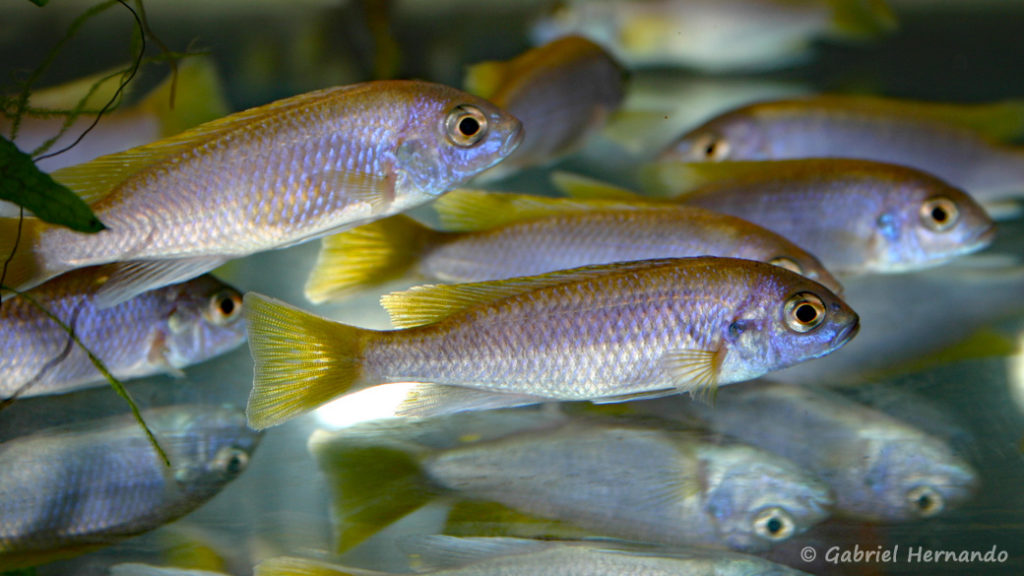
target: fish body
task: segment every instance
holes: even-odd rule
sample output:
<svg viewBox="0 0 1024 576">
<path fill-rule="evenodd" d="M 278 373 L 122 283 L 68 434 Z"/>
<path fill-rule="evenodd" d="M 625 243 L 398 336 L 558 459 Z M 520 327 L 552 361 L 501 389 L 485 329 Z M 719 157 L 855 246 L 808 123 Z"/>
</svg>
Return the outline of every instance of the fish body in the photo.
<svg viewBox="0 0 1024 576">
<path fill-rule="evenodd" d="M 384 526 L 371 527 L 364 523 L 368 518 L 396 518 L 387 509 L 415 508 L 436 496 L 497 503 L 528 516 L 566 522 L 585 531 L 623 539 L 673 545 L 703 545 L 747 551 L 764 550 L 799 533 L 827 517 L 832 500 L 827 487 L 785 459 L 745 445 L 712 443 L 687 433 L 576 420 L 557 428 L 523 432 L 489 441 L 468 442 L 450 449 L 420 452 L 397 443 L 374 452 L 372 437 L 354 438 L 350 432 L 314 434 L 310 447 L 338 497 L 336 519 L 342 550 Z M 378 479 L 365 475 L 394 469 L 394 476 Z M 382 498 L 384 492 L 395 494 L 392 502 Z M 408 490 L 395 490 L 395 486 L 409 486 Z M 372 465 L 364 460 L 378 458 Z"/>
<path fill-rule="evenodd" d="M 865 6 L 863 2 L 806 0 L 651 0 L 631 1 L 615 0 L 572 0 L 538 21 L 532 31 L 535 42 L 544 42 L 564 34 L 582 34 L 601 44 L 631 67 L 658 66 L 683 66 L 715 72 L 764 70 L 794 64 L 808 57 L 813 39 L 824 36 L 835 37 L 871 36 L 895 28 L 895 19 L 884 2 L 874 1 Z"/>
<path fill-rule="evenodd" d="M 711 574 L 718 576 L 740 576 L 754 574 L 765 576 L 798 576 L 805 573 L 753 556 L 723 551 L 698 548 L 662 548 L 611 542 L 551 541 L 510 538 L 462 538 L 434 535 L 413 538 L 403 544 L 404 549 L 412 548 L 413 563 L 424 566 L 417 573 L 439 576 L 591 576 L 615 574 L 627 574 L 631 576 L 697 576 Z M 389 576 L 390 573 L 375 572 L 312 560 L 290 557 L 279 557 L 264 561 L 255 568 L 254 576 Z"/>
<path fill-rule="evenodd" d="M 433 231 L 404 216 L 396 216 L 324 239 L 321 254 L 307 286 L 306 294 L 314 302 L 336 297 L 364 284 L 377 283 L 413 272 L 428 279 L 445 282 L 475 282 L 533 275 L 594 264 L 673 257 L 719 256 L 772 262 L 817 281 L 839 295 L 842 286 L 811 254 L 777 234 L 740 219 L 694 207 L 638 202 L 575 201 L 505 193 L 495 194 L 466 190 L 455 190 L 433 204 L 440 215 L 442 229 L 453 223 L 460 232 Z"/>
<path fill-rule="evenodd" d="M 243 471 L 261 435 L 248 429 L 241 411 L 195 405 L 146 410 L 143 415 L 170 459 L 171 468 L 165 466 L 131 415 L 45 431 L 5 442 L 0 448 L 0 568 L 7 570 L 76 555 L 156 528 L 186 514 L 210 499 Z"/>
<path fill-rule="evenodd" d="M 829 484 L 834 489 L 836 514 L 870 521 L 901 522 L 933 517 L 968 501 L 980 482 L 973 468 L 940 440 L 894 418 L 823 389 L 757 381 L 754 385 L 731 388 L 719 395 L 713 411 L 694 406 L 713 429 L 791 460 Z"/>
<path fill-rule="evenodd" d="M 667 189 L 694 173 L 700 184 L 676 197 L 676 201 L 743 218 L 778 233 L 816 255 L 828 269 L 840 274 L 902 272 L 934 266 L 986 247 L 994 238 L 995 226 L 982 207 L 965 192 L 919 170 L 897 165 L 850 159 L 829 158 L 766 162 L 733 162 L 714 164 L 659 162 L 648 170 L 655 187 Z"/>
<path fill-rule="evenodd" d="M 334 323 L 251 293 L 245 296 L 250 345 L 255 362 L 255 378 L 248 411 L 251 425 L 261 428 L 281 422 L 351 390 L 388 382 L 422 382 L 557 399 L 605 399 L 640 393 L 686 390 L 701 393 L 834 351 L 846 343 L 858 330 L 858 316 L 826 287 L 782 268 L 759 262 L 726 258 L 683 258 L 616 263 L 485 283 L 427 286 L 385 296 L 382 300 L 398 330 L 377 332 Z"/>
<path fill-rule="evenodd" d="M 524 128 L 523 142 L 505 161 L 486 172 L 482 177 L 493 178 L 523 167 L 548 163 L 578 147 L 588 135 L 602 127 L 610 114 L 619 108 L 625 96 L 625 72 L 609 53 L 598 45 L 583 37 L 567 36 L 533 49 L 508 62 L 488 62 L 475 65 L 469 69 L 465 83 L 467 90 L 490 101 L 520 120 Z"/>
<path fill-rule="evenodd" d="M 1024 120 L 1024 105 L 1013 102 L 978 105 L 938 104 L 858 96 L 824 95 L 814 97 L 757 102 L 724 113 L 689 131 L 667 147 L 660 157 L 691 162 L 730 160 L 772 160 L 809 157 L 850 157 L 911 166 L 932 174 L 967 191 L 981 201 L 993 201 L 1020 195 L 1024 189 L 1024 151 L 998 142 L 1021 134 Z"/>
<path fill-rule="evenodd" d="M 94 201 L 90 206 L 107 227 L 101 234 L 87 235 L 27 220 L 20 248 L 10 266 L 8 284 L 22 289 L 69 269 L 110 262 L 126 262 L 103 288 L 103 301 L 110 306 L 141 291 L 196 276 L 233 257 L 288 246 L 411 208 L 439 195 L 507 156 L 518 144 L 522 132 L 519 121 L 485 101 L 442 85 L 413 81 L 383 81 L 324 89 L 286 99 L 203 124 L 178 136 L 56 172 L 54 178 Z M 13 243 L 18 221 L 0 222 L 0 244 Z"/>
<path fill-rule="evenodd" d="M 241 293 L 209 275 L 141 294 L 112 308 L 100 309 L 95 302 L 96 292 L 111 272 L 108 267 L 92 267 L 73 271 L 30 290 L 28 296 L 71 328 L 84 345 L 99 358 L 116 379 L 126 379 L 176 371 L 237 348 L 246 338 Z M 5 298 L 0 309 L 0 331 L 4 352 L 0 359 L 0 398 L 22 397 L 66 392 L 105 383 L 104 377 L 95 367 L 83 349 L 72 341 L 66 330 L 24 296 Z"/>
</svg>

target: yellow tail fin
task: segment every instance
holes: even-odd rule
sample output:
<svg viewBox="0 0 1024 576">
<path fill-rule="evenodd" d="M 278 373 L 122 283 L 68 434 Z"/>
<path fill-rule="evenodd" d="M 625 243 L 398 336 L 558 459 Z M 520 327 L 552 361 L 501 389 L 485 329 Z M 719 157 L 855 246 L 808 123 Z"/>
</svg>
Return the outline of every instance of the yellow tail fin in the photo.
<svg viewBox="0 0 1024 576">
<path fill-rule="evenodd" d="M 362 375 L 361 356 L 362 344 L 376 332 L 329 321 L 280 302 L 254 293 L 247 293 L 244 298 L 244 308 L 248 326 L 248 338 L 255 365 L 254 381 L 247 408 L 249 426 L 257 430 L 276 425 L 296 416 L 310 411 L 331 400 L 356 388 Z"/>
<path fill-rule="evenodd" d="M 439 234 L 404 216 L 395 216 L 358 227 L 323 239 L 317 261 L 305 286 L 305 295 L 311 302 L 318 303 L 341 298 L 363 287 L 393 280 L 404 276 L 418 259 L 435 240 Z"/>
<path fill-rule="evenodd" d="M 254 576 L 387 576 L 392 573 L 371 571 L 337 565 L 318 560 L 285 556 L 268 559 L 255 566 L 254 571 Z"/>
<path fill-rule="evenodd" d="M 46 270 L 34 250 L 43 223 L 36 218 L 26 217 L 21 222 L 19 231 L 19 218 L 0 218 L 0 268 L 6 267 L 1 283 L 4 288 L 8 287 L 19 290 L 24 290 L 39 284 L 58 273 Z M 5 297 L 9 293 L 3 292 Z"/>
<path fill-rule="evenodd" d="M 155 88 L 139 103 L 138 107 L 159 119 L 161 137 L 169 137 L 200 124 L 225 116 L 231 112 L 222 85 L 212 58 L 205 56 L 193 56 L 179 62 L 176 78 L 171 75 Z"/>
</svg>

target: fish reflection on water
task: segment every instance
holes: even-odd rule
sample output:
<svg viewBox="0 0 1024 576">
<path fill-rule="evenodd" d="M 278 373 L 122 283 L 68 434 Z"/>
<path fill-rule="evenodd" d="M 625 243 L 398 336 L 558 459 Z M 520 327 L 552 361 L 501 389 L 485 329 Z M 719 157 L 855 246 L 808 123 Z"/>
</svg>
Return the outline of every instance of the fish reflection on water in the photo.
<svg viewBox="0 0 1024 576">
<path fill-rule="evenodd" d="M 200 405 L 187 405 L 144 411 L 143 415 L 169 457 L 170 467 L 165 466 L 131 415 L 49 429 L 0 444 L 0 569 L 7 570 L 73 556 L 161 526 L 189 512 L 211 498 L 245 470 L 262 434 L 248 428 L 241 410 Z"/>
<path fill-rule="evenodd" d="M 668 79 L 677 74 L 698 90 L 706 78 L 691 71 L 787 67 L 809 53 L 787 39 L 891 32 L 895 21 L 883 2 L 689 1 L 708 14 L 732 4 L 738 28 L 708 26 L 677 38 L 662 36 L 677 13 L 637 19 L 621 27 L 623 46 L 565 39 L 524 52 L 526 19 L 511 51 L 489 25 L 513 23 L 526 6 L 422 4 L 410 35 L 406 1 L 337 3 L 335 17 L 291 6 L 280 22 L 315 18 L 317 33 L 276 56 L 302 62 L 305 88 L 284 84 L 250 94 L 278 27 L 262 22 L 254 45 L 247 24 L 216 31 L 239 44 L 212 48 L 236 98 L 260 106 L 135 149 L 55 172 L 87 199 L 112 231 L 88 238 L 28 221 L 8 279 L 41 299 L 95 273 L 71 305 L 80 335 L 120 377 L 174 373 L 127 385 L 171 457 L 173 469 L 161 469 L 135 422 L 122 417 L 116 430 L 90 414 L 119 407 L 108 389 L 26 398 L 49 373 L 69 387 L 103 383 L 62 331 L 54 331 L 44 354 L 6 353 L 0 362 L 68 358 L 26 369 L 36 381 L 2 411 L 5 489 L 37 465 L 48 471 L 24 484 L 44 501 L 62 498 L 59 484 L 93 487 L 130 469 L 144 475 L 160 471 L 165 492 L 135 509 L 128 488 L 108 490 L 49 524 L 110 517 L 144 508 L 152 515 L 86 541 L 0 541 L 0 567 L 25 566 L 103 546 L 167 522 L 209 498 L 239 471 L 260 437 L 231 409 L 235 457 L 217 457 L 219 439 L 181 457 L 167 432 L 254 394 L 248 417 L 257 426 L 276 424 L 340 396 L 404 386 L 391 415 L 445 415 L 331 430 L 327 409 L 273 429 L 247 476 L 187 519 L 209 557 L 183 557 L 158 531 L 102 552 L 37 568 L 39 574 L 117 575 L 204 574 L 388 574 L 413 569 L 436 574 L 686 574 L 910 572 L 922 566 L 820 566 L 794 554 L 803 547 L 935 542 L 946 548 L 987 537 L 1014 544 L 1021 502 L 1016 484 L 1019 415 L 997 396 L 1002 370 L 1006 348 L 936 351 L 995 320 L 1012 332 L 1024 287 L 1020 223 L 992 207 L 1021 193 L 1016 149 L 1007 141 L 1020 135 L 1020 107 L 1013 102 L 971 108 L 835 95 L 755 104 L 684 129 L 678 117 L 700 109 Z M 747 209 L 740 218 L 765 218 L 690 247 L 705 272 L 655 280 L 636 259 L 682 256 L 647 250 L 686 243 L 669 217 L 684 213 L 703 235 L 732 217 L 697 218 L 698 209 L 652 197 L 552 198 L 550 181 L 562 169 L 620 186 Z M 958 443 L 911 418 L 913 396 L 890 416 L 819 389 L 864 383 L 915 387 L 970 418 L 974 441 Z M 361 38 L 335 29 L 362 27 L 364 15 L 384 60 L 382 33 L 409 45 L 406 76 L 459 82 L 468 69 L 466 89 L 497 100 L 501 83 L 529 97 L 492 103 L 439 84 L 351 77 L 347 51 Z M 909 163 L 892 144 L 907 144 L 943 182 L 905 167 L 869 168 L 866 160 L 802 160 L 809 169 L 732 162 L 762 140 L 759 130 L 773 135 L 768 147 L 883 151 L 874 161 Z M 247 296 L 254 347 L 200 363 L 243 338 L 238 294 L 199 272 L 244 255 L 216 273 L 233 285 L 274 297 Z M 731 89 L 717 104 L 747 102 L 850 83 L 830 76 L 807 86 L 791 76 L 785 91 L 748 79 L 753 95 Z M 725 44 L 698 41 L 698 58 L 642 52 L 742 28 L 766 32 L 758 48 L 752 31 Z M 350 297 L 302 312 L 302 287 L 316 247 L 290 246 L 324 236 L 324 251 L 308 286 L 311 299 Z M 467 283 L 390 292 L 379 307 L 362 290 L 419 280 Z M 759 201 L 729 200 L 726 183 L 757 175 L 772 188 L 754 186 Z M 843 163 L 865 174 L 854 194 L 836 193 Z M 241 197 L 239 181 L 283 195 L 262 204 Z M 192 480 L 211 489 L 181 506 L 161 500 L 185 493 Z M 762 381 L 730 385 L 770 371 L 770 377 L 814 386 L 800 389 Z M 338 211 L 302 212 L 329 203 L 322 190 L 345 196 Z M 556 19 L 588 6 L 613 7 L 614 1 L 569 2 Z M 53 470 L 85 464 L 99 464 L 73 481 Z M 597 400 L 512 410 L 489 409 L 554 400 Z M 629 86 L 605 49 L 642 78 Z M 674 115 L 629 106 L 671 101 Z M 862 116 L 838 112 L 841 103 L 860 99 Z M 4 293 L 3 314 L 21 310 L 19 299 Z M 690 73 L 635 68 L 685 63 Z M 11 220 L 0 231 L 0 254 L 7 255 Z M 641 124 L 678 125 L 658 138 Z M 122 313 L 154 304 L 148 320 Z M 680 145 L 656 159 L 670 132 Z M 357 410 L 354 394 L 329 407 Z M 161 193 L 169 181 L 196 195 Z M 967 571 L 963 566 L 929 565 L 931 572 Z M 208 461 L 209 483 L 190 465 Z M 281 210 L 268 228 L 261 207 Z M 471 181 L 487 191 L 450 191 Z M 618 148 L 623 133 L 643 146 Z M 635 1 L 626 10 L 672 3 Z M 63 378 L 73 367 L 91 382 Z M 127 230 L 136 217 L 155 228 Z M 710 255 L 762 260 L 739 264 Z M 45 457 L 52 443 L 68 456 Z M 4 344 L 29 332 L 14 327 Z M 181 413 L 169 429 L 162 413 Z M 969 566 L 972 573 L 1009 567 Z M 660 93 L 639 99 L 635 87 Z M 315 53 L 331 45 L 329 63 Z"/>
</svg>

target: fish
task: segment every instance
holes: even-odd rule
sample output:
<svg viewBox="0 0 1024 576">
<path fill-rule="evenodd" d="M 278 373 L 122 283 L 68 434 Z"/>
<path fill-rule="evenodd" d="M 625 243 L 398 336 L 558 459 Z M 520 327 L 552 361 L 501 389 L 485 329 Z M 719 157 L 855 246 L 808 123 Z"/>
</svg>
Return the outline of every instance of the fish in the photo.
<svg viewBox="0 0 1024 576">
<path fill-rule="evenodd" d="M 710 72 L 755 72 L 795 65 L 808 59 L 812 51 L 812 41 L 819 38 L 856 41 L 870 39 L 892 32 L 898 25 L 897 19 L 884 0 L 797 0 L 569 0 L 558 5 L 553 11 L 538 18 L 530 31 L 534 43 L 542 43 L 566 34 L 581 34 L 604 46 L 629 67 L 679 66 Z"/>
<path fill-rule="evenodd" d="M 816 96 L 755 102 L 723 113 L 688 131 L 664 149 L 658 158 L 697 162 L 714 162 L 726 160 L 774 160 L 807 157 L 852 157 L 910 166 L 929 173 L 968 192 L 982 203 L 997 202 L 1022 195 L 1024 191 L 1024 149 L 1003 143 L 1024 135 L 1024 101 L 1009 101 L 980 104 L 948 104 L 865 96 L 826 94 Z"/>
<path fill-rule="evenodd" d="M 981 480 L 971 465 L 939 439 L 897 419 L 818 386 L 799 386 L 777 382 L 757 381 L 723 390 L 717 397 L 714 409 L 709 410 L 697 405 L 686 407 L 701 417 L 711 429 L 789 459 L 829 484 L 835 497 L 834 513 L 844 517 L 875 522 L 906 522 L 935 517 L 968 503 L 979 486 Z"/>
<path fill-rule="evenodd" d="M 462 538 L 440 535 L 415 536 L 402 543 L 403 548 L 411 549 L 410 555 L 419 573 L 440 576 L 552 576 L 568 574 L 629 574 L 633 576 L 658 576 L 666 574 L 689 576 L 712 574 L 723 576 L 740 576 L 750 574 L 769 576 L 801 576 L 803 572 L 750 555 L 692 547 L 680 549 L 661 548 L 616 542 L 557 541 L 510 538 Z M 364 570 L 320 560 L 294 557 L 275 557 L 262 562 L 255 567 L 254 576 L 389 576 L 395 574 Z"/>
<path fill-rule="evenodd" d="M 46 172 L 86 162 L 100 156 L 147 144 L 158 139 L 172 136 L 192 127 L 228 114 L 230 110 L 213 58 L 197 55 L 181 59 L 175 72 L 130 106 L 118 107 L 102 116 L 81 142 L 56 156 L 37 159 L 36 166 Z M 82 113 L 49 148 L 50 152 L 60 150 L 70 144 L 92 124 L 95 116 L 113 97 L 123 78 L 121 71 L 108 70 L 57 86 L 33 91 L 29 96 L 28 111 L 19 123 L 14 143 L 23 151 L 30 153 L 60 132 L 69 112 L 81 105 Z M 9 137 L 12 126 L 6 118 L 0 118 L 0 131 Z"/>
<path fill-rule="evenodd" d="M 528 51 L 511 60 L 478 63 L 468 68 L 463 85 L 467 91 L 488 100 L 520 120 L 524 128 L 523 142 L 508 158 L 478 176 L 477 180 L 498 178 L 525 167 L 548 164 L 580 147 L 588 136 L 599 130 L 622 103 L 625 96 L 626 72 L 602 47 L 581 36 L 567 36 Z"/>
<path fill-rule="evenodd" d="M 0 307 L 0 339 L 3 343 L 3 353 L 0 357 L 0 400 L 68 392 L 105 383 L 105 377 L 95 367 L 85 351 L 73 342 L 66 329 L 50 317 L 50 313 L 72 329 L 83 345 L 98 357 L 115 378 L 128 379 L 164 373 L 182 376 L 182 369 L 233 350 L 246 341 L 241 292 L 209 275 L 147 292 L 111 308 L 100 309 L 95 302 L 97 292 L 111 273 L 110 266 L 98 266 L 72 271 L 32 289 L 25 295 L 5 299 Z"/>
<path fill-rule="evenodd" d="M 143 416 L 170 459 L 171 467 L 166 467 L 133 417 L 128 415 L 78 423 L 12 439 L 0 445 L 0 570 L 10 570 L 75 556 L 157 528 L 188 513 L 208 501 L 245 470 L 262 434 L 247 428 L 244 416 L 239 409 L 198 405 L 183 405 L 143 410 Z"/>
<path fill-rule="evenodd" d="M 476 282 L 539 274 L 586 265 L 669 257 L 722 256 L 770 262 L 817 281 L 841 296 L 842 286 L 815 257 L 783 237 L 740 219 L 694 207 L 661 205 L 642 201 L 626 202 L 592 201 L 457 189 L 431 204 L 439 216 L 441 230 L 433 230 L 404 215 L 393 216 L 322 240 L 322 248 L 306 286 L 306 297 L 313 302 L 339 298 L 361 287 L 405 276 L 412 272 L 429 280 L 448 282 Z"/>
<path fill-rule="evenodd" d="M 553 520 L 595 535 L 667 545 L 699 545 L 750 552 L 765 550 L 800 533 L 829 516 L 832 497 L 827 486 L 786 459 L 743 444 L 712 442 L 691 431 L 576 417 L 553 429 L 527 430 L 488 441 L 469 440 L 449 449 L 431 450 L 398 440 L 377 441 L 371 427 L 359 426 L 334 432 L 318 430 L 310 437 L 309 447 L 332 492 L 335 550 L 343 552 L 367 539 L 387 524 L 438 498 L 499 504 L 525 516 Z"/>
<path fill-rule="evenodd" d="M 91 236 L 31 220 L 0 219 L 0 253 L 13 255 L 7 270 L 6 284 L 21 291 L 74 268 L 116 262 L 119 268 L 98 292 L 98 306 L 110 307 L 144 291 L 195 277 L 233 258 L 300 243 L 423 204 L 501 160 L 517 147 L 523 133 L 519 121 L 482 99 L 442 85 L 417 81 L 380 81 L 329 88 L 295 96 L 209 122 L 173 137 L 54 172 L 53 177 L 86 199 L 107 229 Z"/>
<path fill-rule="evenodd" d="M 756 162 L 700 163 L 659 162 L 644 168 L 645 188 L 656 194 L 675 195 L 673 201 L 740 217 L 780 234 L 818 257 L 827 269 L 840 275 L 908 272 L 941 265 L 989 246 L 995 237 L 996 226 L 984 209 L 967 193 L 928 174 L 908 167 L 853 159 L 830 158 Z"/>
<path fill-rule="evenodd" d="M 155 566 L 139 563 L 122 563 L 111 566 L 108 576 L 229 576 L 224 573 L 198 569 L 189 569 L 177 567 L 165 567 Z"/>
<path fill-rule="evenodd" d="M 348 392 L 388 382 L 423 382 L 487 392 L 542 399 L 619 401 L 640 394 L 667 394 L 685 390 L 696 396 L 710 395 L 720 385 L 748 379 L 776 369 L 830 353 L 846 344 L 858 330 L 858 315 L 827 288 L 779 266 L 740 259 L 707 257 L 647 260 L 591 266 L 491 282 L 421 286 L 381 297 L 396 330 L 376 331 L 335 323 L 250 291 L 243 299 L 254 365 L 254 381 L 247 410 L 251 427 L 260 429 L 281 423 Z"/>
</svg>

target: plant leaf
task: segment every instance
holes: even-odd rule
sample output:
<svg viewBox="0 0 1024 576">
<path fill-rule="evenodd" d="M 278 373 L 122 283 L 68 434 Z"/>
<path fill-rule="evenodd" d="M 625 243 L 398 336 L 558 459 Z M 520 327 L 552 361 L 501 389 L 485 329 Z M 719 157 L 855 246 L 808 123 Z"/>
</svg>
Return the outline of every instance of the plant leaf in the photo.
<svg viewBox="0 0 1024 576">
<path fill-rule="evenodd" d="M 53 180 L 48 174 L 42 172 L 37 168 L 29 155 L 21 151 L 10 141 L 0 136 L 0 200 L 6 200 L 29 210 L 40 219 L 53 224 L 62 225 L 79 232 L 94 233 L 107 229 L 85 202 L 69 189 Z"/>
<path fill-rule="evenodd" d="M 48 0 L 28 0 L 31 2 L 36 5 L 40 7 L 44 6 L 50 1 Z"/>
</svg>

